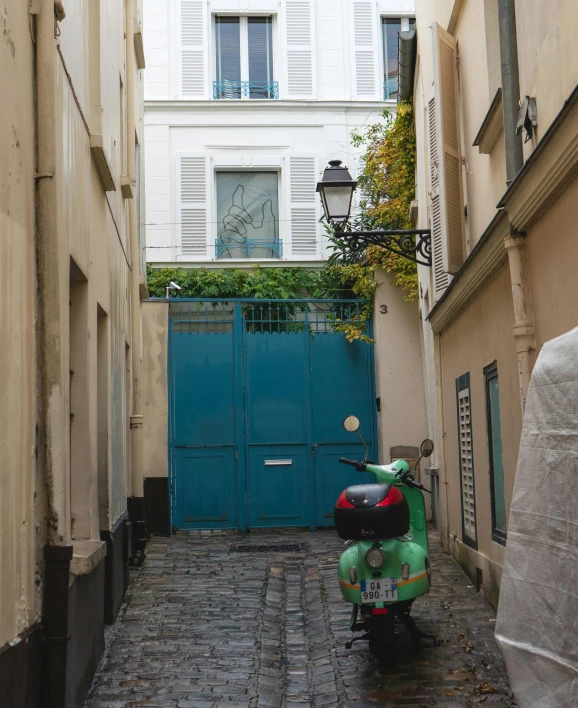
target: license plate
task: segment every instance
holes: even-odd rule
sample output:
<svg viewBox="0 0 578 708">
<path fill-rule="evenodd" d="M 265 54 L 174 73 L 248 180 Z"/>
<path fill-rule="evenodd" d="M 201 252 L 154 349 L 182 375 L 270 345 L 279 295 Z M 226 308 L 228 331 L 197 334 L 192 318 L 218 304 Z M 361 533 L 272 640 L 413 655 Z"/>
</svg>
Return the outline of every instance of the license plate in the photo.
<svg viewBox="0 0 578 708">
<path fill-rule="evenodd" d="M 361 595 L 362 603 L 369 603 L 397 601 L 397 579 L 393 578 L 377 578 L 379 579 L 365 580 L 361 580 Z"/>
</svg>

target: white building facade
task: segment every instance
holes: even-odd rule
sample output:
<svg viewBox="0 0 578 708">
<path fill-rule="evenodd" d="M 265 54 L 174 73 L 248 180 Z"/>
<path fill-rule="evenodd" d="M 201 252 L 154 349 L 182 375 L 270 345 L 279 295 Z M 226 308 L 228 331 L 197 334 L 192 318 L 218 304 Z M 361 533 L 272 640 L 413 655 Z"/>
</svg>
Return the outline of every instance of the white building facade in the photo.
<svg viewBox="0 0 578 708">
<path fill-rule="evenodd" d="M 413 28 L 414 2 L 397 0 L 145 0 L 144 37 L 147 60 L 145 99 L 147 261 L 154 265 L 223 267 L 257 262 L 263 265 L 318 265 L 327 257 L 327 242 L 316 185 L 328 160 L 342 160 L 356 175 L 359 153 L 351 144 L 351 131 L 378 122 L 384 109 L 396 110 L 398 32 Z"/>
</svg>

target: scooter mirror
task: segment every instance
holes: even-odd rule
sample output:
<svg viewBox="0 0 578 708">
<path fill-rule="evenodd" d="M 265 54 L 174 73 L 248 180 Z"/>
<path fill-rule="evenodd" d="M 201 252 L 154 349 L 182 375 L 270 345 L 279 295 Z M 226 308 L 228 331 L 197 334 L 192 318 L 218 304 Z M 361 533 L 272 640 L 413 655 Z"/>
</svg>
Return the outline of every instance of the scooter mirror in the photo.
<svg viewBox="0 0 578 708">
<path fill-rule="evenodd" d="M 354 433 L 358 431 L 360 427 L 360 422 L 357 417 L 352 415 L 353 416 L 349 416 L 345 419 L 343 424 L 346 431 Z"/>
<path fill-rule="evenodd" d="M 420 450 L 421 457 L 428 458 L 431 456 L 434 450 L 434 442 L 430 439 L 426 439 L 421 443 Z"/>
</svg>

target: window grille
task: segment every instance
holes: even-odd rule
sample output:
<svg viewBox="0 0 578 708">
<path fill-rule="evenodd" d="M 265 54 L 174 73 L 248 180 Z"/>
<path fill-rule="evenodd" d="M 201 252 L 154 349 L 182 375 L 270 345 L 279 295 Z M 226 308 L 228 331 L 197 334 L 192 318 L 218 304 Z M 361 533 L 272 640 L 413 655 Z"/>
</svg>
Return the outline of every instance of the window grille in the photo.
<svg viewBox="0 0 578 708">
<path fill-rule="evenodd" d="M 464 541 L 470 545 L 475 545 L 477 540 L 476 525 L 475 491 L 471 411 L 471 395 L 469 377 L 469 373 L 457 379 L 458 432 L 459 455 L 460 467 L 463 531 Z"/>
</svg>

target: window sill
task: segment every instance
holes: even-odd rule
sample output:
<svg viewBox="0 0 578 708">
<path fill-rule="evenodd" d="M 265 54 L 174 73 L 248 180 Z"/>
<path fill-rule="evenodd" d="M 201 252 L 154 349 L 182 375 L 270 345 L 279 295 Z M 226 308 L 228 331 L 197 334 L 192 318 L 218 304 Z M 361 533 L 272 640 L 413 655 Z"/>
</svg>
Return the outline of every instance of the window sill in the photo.
<svg viewBox="0 0 578 708">
<path fill-rule="evenodd" d="M 103 541 L 90 539 L 88 540 L 76 540 L 72 542 L 73 550 L 73 556 L 70 565 L 70 574 L 77 576 L 90 574 L 100 563 L 106 557 L 106 543 Z"/>
<path fill-rule="evenodd" d="M 502 90 L 502 89 L 500 87 L 496 93 L 472 146 L 479 148 L 479 152 L 483 154 L 491 154 L 492 151 L 499 137 L 503 130 Z"/>
</svg>

